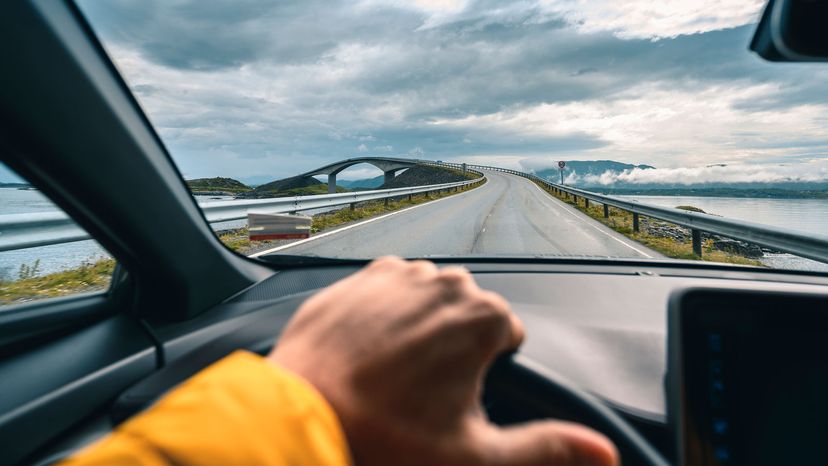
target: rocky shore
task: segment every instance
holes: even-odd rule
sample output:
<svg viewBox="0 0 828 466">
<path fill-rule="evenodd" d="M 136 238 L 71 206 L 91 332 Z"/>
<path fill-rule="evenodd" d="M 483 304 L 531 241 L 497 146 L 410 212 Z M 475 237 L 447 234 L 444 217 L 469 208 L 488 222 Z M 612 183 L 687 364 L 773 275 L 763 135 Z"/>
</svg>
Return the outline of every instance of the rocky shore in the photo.
<svg viewBox="0 0 828 466">
<path fill-rule="evenodd" d="M 750 243 L 744 241 L 728 238 L 713 234 L 702 232 L 702 240 L 717 250 L 734 254 L 753 259 L 759 259 L 764 257 L 765 253 L 779 253 L 779 252 Z M 687 242 L 692 241 L 691 229 L 647 217 L 642 217 L 640 223 L 641 230 L 654 237 L 670 238 L 678 242 Z"/>
</svg>

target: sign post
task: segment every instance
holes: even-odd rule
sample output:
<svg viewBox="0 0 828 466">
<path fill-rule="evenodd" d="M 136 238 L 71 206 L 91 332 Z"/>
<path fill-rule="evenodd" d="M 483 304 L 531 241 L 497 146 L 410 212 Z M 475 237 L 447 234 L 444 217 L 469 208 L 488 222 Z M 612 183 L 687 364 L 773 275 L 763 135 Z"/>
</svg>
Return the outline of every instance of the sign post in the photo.
<svg viewBox="0 0 828 466">
<path fill-rule="evenodd" d="M 558 165 L 560 172 L 561 181 L 561 185 L 563 185 L 564 181 L 564 177 L 563 173 L 566 165 L 566 162 L 564 161 L 560 161 L 559 160 Z"/>
</svg>

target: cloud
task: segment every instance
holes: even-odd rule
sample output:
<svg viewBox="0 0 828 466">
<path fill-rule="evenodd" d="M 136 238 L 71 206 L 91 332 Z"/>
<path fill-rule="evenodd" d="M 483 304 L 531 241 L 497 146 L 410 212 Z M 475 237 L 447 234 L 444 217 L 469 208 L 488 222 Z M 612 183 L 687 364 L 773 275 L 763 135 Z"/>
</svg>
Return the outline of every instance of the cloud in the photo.
<svg viewBox="0 0 828 466">
<path fill-rule="evenodd" d="M 625 161 L 661 161 L 662 165 L 687 166 L 714 160 L 720 162 L 736 162 L 750 159 L 769 160 L 784 155 L 823 153 L 828 149 L 828 138 L 823 130 L 828 112 L 828 104 L 795 105 L 783 110 L 746 110 L 735 104 L 775 94 L 777 86 L 766 84 L 749 86 L 696 83 L 689 89 L 682 89 L 670 81 L 638 85 L 615 95 L 613 99 L 544 104 L 507 109 L 496 113 L 435 121 L 435 125 L 457 128 L 475 129 L 483 133 L 492 132 L 519 134 L 525 137 L 559 137 L 580 132 L 585 141 L 590 137 L 603 142 L 598 148 L 582 148 L 582 157 L 609 158 Z"/>
<path fill-rule="evenodd" d="M 673 38 L 681 35 L 696 34 L 737 27 L 756 22 L 765 0 L 733 1 L 709 0 L 663 0 L 656 2 L 648 0 L 549 0 L 541 3 L 545 14 L 558 14 L 584 34 L 608 30 L 623 39 L 636 38 L 652 39 Z"/>
<path fill-rule="evenodd" d="M 566 176 L 567 183 L 594 185 L 612 185 L 620 183 L 639 184 L 653 184 L 690 185 L 710 183 L 779 183 L 824 182 L 828 181 L 828 160 L 819 160 L 800 164 L 750 164 L 716 165 L 701 167 L 683 168 L 642 169 L 636 168 L 619 172 L 607 171 L 599 175 L 588 175 L 580 176 L 574 171 Z"/>
<path fill-rule="evenodd" d="M 622 9 L 615 1 L 503 2 L 491 0 L 409 2 L 368 0 L 356 4 L 309 1 L 216 3 L 195 1 L 114 0 L 110 2 L 80 1 L 82 7 L 181 168 L 189 176 L 287 176 L 357 154 L 498 161 L 511 164 L 534 159 L 612 159 L 670 167 L 753 161 L 764 163 L 826 158 L 828 151 L 822 137 L 828 116 L 828 96 L 822 89 L 828 70 L 806 65 L 774 65 L 761 62 L 746 51 L 757 2 L 725 2 L 713 8 L 709 2 L 627 2 Z"/>
</svg>

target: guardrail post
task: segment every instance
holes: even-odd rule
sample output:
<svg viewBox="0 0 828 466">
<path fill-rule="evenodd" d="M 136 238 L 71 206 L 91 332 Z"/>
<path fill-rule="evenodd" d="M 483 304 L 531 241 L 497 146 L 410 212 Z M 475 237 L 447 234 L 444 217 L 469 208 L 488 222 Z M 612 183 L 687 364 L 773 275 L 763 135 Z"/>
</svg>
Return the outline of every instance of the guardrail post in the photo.
<svg viewBox="0 0 828 466">
<path fill-rule="evenodd" d="M 640 231 L 639 226 L 639 214 L 637 213 L 633 213 L 633 230 L 634 232 L 638 232 Z"/>
<path fill-rule="evenodd" d="M 389 199 L 387 196 L 384 200 L 384 207 L 388 207 L 389 205 Z"/>
<path fill-rule="evenodd" d="M 355 203 L 350 203 L 349 205 L 349 209 L 352 211 L 355 210 Z"/>
<path fill-rule="evenodd" d="M 412 194 L 409 194 L 408 197 L 408 201 L 411 202 L 412 202 Z"/>
<path fill-rule="evenodd" d="M 606 204 L 603 205 L 603 210 L 604 218 L 609 218 L 609 206 Z"/>
<path fill-rule="evenodd" d="M 702 255 L 702 246 L 701 231 L 696 229 L 692 229 L 691 232 L 693 253 L 701 258 Z"/>
<path fill-rule="evenodd" d="M 584 198 L 585 202 L 585 208 L 589 209 L 589 200 L 588 198 Z"/>
</svg>

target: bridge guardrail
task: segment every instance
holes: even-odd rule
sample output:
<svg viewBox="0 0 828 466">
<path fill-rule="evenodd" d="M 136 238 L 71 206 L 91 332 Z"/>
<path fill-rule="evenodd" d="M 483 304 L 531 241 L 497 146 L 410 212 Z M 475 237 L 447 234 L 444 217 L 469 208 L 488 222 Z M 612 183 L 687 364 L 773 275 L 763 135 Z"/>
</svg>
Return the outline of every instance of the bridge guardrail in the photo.
<svg viewBox="0 0 828 466">
<path fill-rule="evenodd" d="M 604 217 L 609 217 L 609 206 L 633 213 L 633 230 L 639 232 L 639 215 L 665 221 L 691 229 L 693 250 L 698 256 L 702 256 L 702 242 L 701 233 L 705 232 L 739 240 L 822 262 L 828 263 L 828 235 L 800 232 L 758 223 L 716 216 L 673 208 L 667 208 L 596 193 L 555 183 L 532 174 L 498 167 L 468 164 L 468 168 L 501 172 L 523 177 L 541 184 L 548 189 L 573 196 L 576 204 L 581 197 L 588 206 L 589 200 L 604 205 Z M 444 164 L 455 167 L 459 164 Z"/>
<path fill-rule="evenodd" d="M 485 180 L 485 175 L 476 171 L 482 177 L 464 181 L 412 187 L 316 195 L 261 199 L 208 202 L 200 205 L 209 224 L 244 219 L 248 212 L 287 213 L 353 204 L 364 202 L 453 189 L 479 183 Z M 92 238 L 66 214 L 61 211 L 0 215 L 0 252 L 87 240 Z"/>
</svg>

